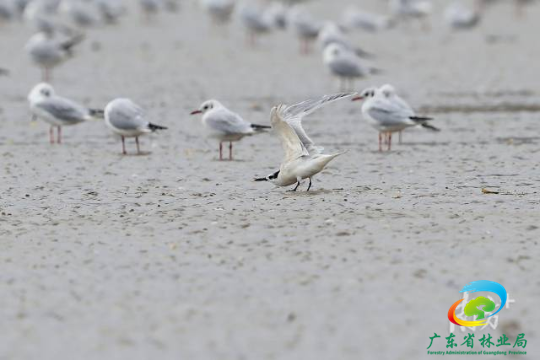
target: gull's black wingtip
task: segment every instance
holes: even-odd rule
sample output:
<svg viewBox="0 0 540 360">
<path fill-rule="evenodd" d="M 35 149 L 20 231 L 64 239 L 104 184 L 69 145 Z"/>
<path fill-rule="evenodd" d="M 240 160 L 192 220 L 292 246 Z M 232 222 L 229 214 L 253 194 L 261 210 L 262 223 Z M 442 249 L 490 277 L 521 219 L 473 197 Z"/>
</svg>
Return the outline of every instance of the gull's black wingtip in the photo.
<svg viewBox="0 0 540 360">
<path fill-rule="evenodd" d="M 161 130 L 167 130 L 167 127 L 162 126 L 150 123 L 149 125 L 149 129 L 154 132 L 154 131 Z"/>
<path fill-rule="evenodd" d="M 432 131 L 436 132 L 440 132 L 441 130 L 441 129 L 427 123 L 422 123 L 421 126 Z"/>
<path fill-rule="evenodd" d="M 90 115 L 95 117 L 104 118 L 104 110 L 100 109 L 89 109 Z"/>
<path fill-rule="evenodd" d="M 251 123 L 251 128 L 255 129 L 253 130 L 258 130 L 271 129 L 271 126 L 266 125 L 252 124 Z"/>
<path fill-rule="evenodd" d="M 412 116 L 408 118 L 412 119 L 410 120 L 422 122 L 423 121 L 430 121 L 434 119 L 430 117 L 413 116 Z"/>
</svg>

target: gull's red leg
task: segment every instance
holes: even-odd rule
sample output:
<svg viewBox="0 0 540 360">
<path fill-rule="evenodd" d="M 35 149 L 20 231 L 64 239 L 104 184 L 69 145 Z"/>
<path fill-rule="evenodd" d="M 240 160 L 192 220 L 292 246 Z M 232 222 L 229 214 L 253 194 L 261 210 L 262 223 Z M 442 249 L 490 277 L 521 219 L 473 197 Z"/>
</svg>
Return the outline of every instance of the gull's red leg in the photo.
<svg viewBox="0 0 540 360">
<path fill-rule="evenodd" d="M 122 151 L 123 155 L 126 155 L 127 154 L 125 146 L 125 137 L 123 136 L 121 136 L 122 146 Z"/>
</svg>

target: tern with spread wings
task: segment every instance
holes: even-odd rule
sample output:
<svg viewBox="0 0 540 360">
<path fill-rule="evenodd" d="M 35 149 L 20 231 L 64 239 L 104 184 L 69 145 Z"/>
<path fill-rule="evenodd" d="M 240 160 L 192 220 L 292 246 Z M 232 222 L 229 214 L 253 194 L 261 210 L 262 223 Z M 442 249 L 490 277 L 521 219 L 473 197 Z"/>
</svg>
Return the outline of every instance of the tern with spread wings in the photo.
<svg viewBox="0 0 540 360">
<path fill-rule="evenodd" d="M 323 148 L 316 146 L 303 129 L 302 124 L 302 119 L 313 112 L 331 102 L 349 97 L 353 95 L 352 93 L 339 93 L 341 94 L 328 95 L 318 99 L 307 100 L 291 106 L 281 105 L 274 107 L 271 112 L 271 125 L 278 135 L 280 139 L 285 155 L 279 170 L 268 176 L 263 178 L 258 178 L 254 181 L 269 181 L 278 186 L 289 186 L 297 183 L 293 191 L 297 190 L 302 180 L 309 179 L 309 183 L 307 191 L 311 189 L 313 176 L 322 171 L 330 161 L 344 153 L 342 152 L 331 154 L 323 154 Z"/>
</svg>

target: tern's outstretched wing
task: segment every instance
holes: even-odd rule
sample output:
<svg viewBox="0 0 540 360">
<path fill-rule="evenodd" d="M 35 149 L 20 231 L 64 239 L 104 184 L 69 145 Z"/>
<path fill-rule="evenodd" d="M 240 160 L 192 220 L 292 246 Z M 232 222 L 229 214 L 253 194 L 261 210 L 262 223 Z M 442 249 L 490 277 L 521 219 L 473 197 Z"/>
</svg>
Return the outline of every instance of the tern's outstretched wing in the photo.
<svg viewBox="0 0 540 360">
<path fill-rule="evenodd" d="M 326 95 L 319 99 L 311 99 L 286 107 L 281 110 L 281 118 L 293 129 L 303 145 L 310 154 L 315 153 L 320 153 L 323 149 L 320 147 L 316 147 L 313 142 L 306 133 L 302 126 L 302 118 L 312 113 L 318 109 L 334 101 L 346 98 L 352 96 L 354 93 L 337 93 L 339 94 Z"/>
<path fill-rule="evenodd" d="M 284 119 L 284 110 L 286 110 L 285 105 L 280 105 L 273 108 L 271 114 L 271 123 L 272 127 L 279 136 L 285 155 L 284 163 L 294 160 L 302 156 L 309 154 L 295 131 Z"/>
</svg>

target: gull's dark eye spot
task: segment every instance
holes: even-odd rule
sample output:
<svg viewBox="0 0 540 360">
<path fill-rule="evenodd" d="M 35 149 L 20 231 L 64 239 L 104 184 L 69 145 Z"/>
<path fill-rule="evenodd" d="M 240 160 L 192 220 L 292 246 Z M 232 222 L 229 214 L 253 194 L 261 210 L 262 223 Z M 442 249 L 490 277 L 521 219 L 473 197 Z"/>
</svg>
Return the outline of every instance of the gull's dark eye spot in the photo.
<svg viewBox="0 0 540 360">
<path fill-rule="evenodd" d="M 49 96 L 50 94 L 50 92 L 48 90 L 44 89 L 40 92 L 45 96 Z"/>
</svg>

